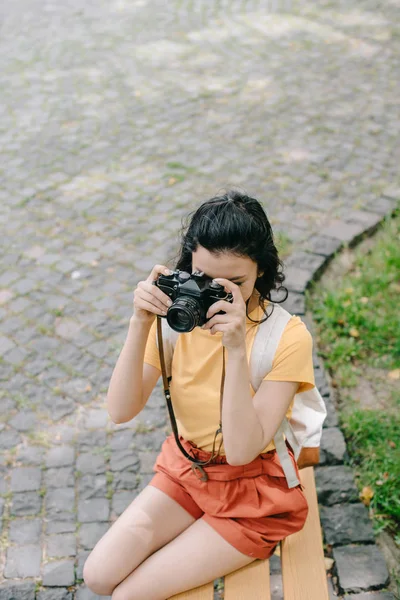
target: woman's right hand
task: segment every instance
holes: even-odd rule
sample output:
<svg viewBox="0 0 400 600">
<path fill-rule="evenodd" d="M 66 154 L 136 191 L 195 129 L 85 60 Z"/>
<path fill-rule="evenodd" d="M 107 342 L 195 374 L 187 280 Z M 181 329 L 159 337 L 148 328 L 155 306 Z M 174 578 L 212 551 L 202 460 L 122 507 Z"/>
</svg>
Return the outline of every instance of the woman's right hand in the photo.
<svg viewBox="0 0 400 600">
<path fill-rule="evenodd" d="M 166 267 L 162 265 L 155 265 L 152 270 L 148 278 L 144 281 L 139 282 L 134 292 L 134 299 L 133 303 L 134 309 L 134 318 L 143 322 L 152 323 L 156 315 L 165 316 L 169 307 L 172 303 L 169 297 L 158 288 L 154 283 L 160 274 L 170 275 L 172 272 Z"/>
</svg>

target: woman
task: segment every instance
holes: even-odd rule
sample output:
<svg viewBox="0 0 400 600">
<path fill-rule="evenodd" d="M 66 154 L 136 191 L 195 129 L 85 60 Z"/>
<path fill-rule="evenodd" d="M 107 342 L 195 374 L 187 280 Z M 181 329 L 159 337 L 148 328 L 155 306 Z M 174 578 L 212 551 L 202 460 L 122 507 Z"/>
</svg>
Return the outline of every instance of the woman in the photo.
<svg viewBox="0 0 400 600">
<path fill-rule="evenodd" d="M 233 297 L 233 302 L 217 301 L 209 307 L 206 324 L 178 337 L 173 357 L 171 388 L 172 402 L 177 419 L 180 442 L 190 456 L 203 463 L 208 476 L 202 479 L 179 449 L 173 434 L 167 437 L 154 466 L 155 476 L 100 540 L 86 561 L 83 578 L 90 589 L 99 594 L 112 595 L 113 600 L 164 600 L 177 593 L 202 585 L 248 564 L 257 558 L 269 558 L 280 540 L 302 528 L 309 510 L 301 485 L 289 489 L 272 440 L 285 415 L 289 418 L 295 394 L 314 387 L 311 335 L 299 317 L 292 316 L 283 332 L 271 369 L 257 391 L 250 386 L 248 361 L 258 323 L 267 318 L 272 308 L 271 291 L 281 289 L 284 277 L 269 222 L 260 202 L 234 191 L 203 203 L 194 213 L 184 235 L 176 268 L 189 272 L 200 271 L 223 286 Z M 143 409 L 161 373 L 156 334 L 156 315 L 165 316 L 172 301 L 154 283 L 161 274 L 172 273 L 164 266 L 156 265 L 146 281 L 139 282 L 134 294 L 134 310 L 127 337 L 112 376 L 108 393 L 108 412 L 115 423 L 128 422 Z M 297 473 L 297 466 L 291 448 L 287 443 Z M 224 384 L 221 388 L 223 362 L 225 369 Z"/>
</svg>

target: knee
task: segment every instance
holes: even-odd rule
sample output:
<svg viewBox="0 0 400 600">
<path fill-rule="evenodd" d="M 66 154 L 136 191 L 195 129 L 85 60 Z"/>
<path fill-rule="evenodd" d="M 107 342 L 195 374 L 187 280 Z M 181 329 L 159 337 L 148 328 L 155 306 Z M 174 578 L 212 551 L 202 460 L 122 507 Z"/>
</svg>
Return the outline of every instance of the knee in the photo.
<svg viewBox="0 0 400 600">
<path fill-rule="evenodd" d="M 108 580 L 106 578 L 102 572 L 101 566 L 94 561 L 90 554 L 84 565 L 83 572 L 83 578 L 86 585 L 90 590 L 96 594 L 108 596 L 112 594 L 115 584 L 114 585 Z"/>
</svg>

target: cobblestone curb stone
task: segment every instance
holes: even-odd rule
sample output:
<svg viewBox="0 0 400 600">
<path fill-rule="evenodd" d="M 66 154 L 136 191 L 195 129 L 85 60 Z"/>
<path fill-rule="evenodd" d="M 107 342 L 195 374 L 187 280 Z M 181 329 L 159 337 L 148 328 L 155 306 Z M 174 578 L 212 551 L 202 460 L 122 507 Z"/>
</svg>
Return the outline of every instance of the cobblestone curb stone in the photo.
<svg viewBox="0 0 400 600">
<path fill-rule="evenodd" d="M 321 359 L 314 353 L 314 361 L 316 384 L 325 400 L 328 411 L 328 416 L 325 422 L 321 443 L 321 456 L 320 465 L 315 468 L 316 485 L 324 540 L 330 550 L 328 557 L 333 558 L 334 562 L 328 574 L 328 581 L 331 597 L 350 598 L 365 600 L 395 600 L 393 594 L 387 591 L 377 591 L 389 586 L 390 578 L 383 554 L 375 542 L 373 531 L 366 507 L 359 500 L 358 493 L 351 468 L 344 465 L 347 456 L 345 441 L 338 423 L 329 376 L 324 369 Z M 313 333 L 312 317 L 305 314 L 304 302 L 299 295 L 314 281 L 318 280 L 327 265 L 344 243 L 351 247 L 355 246 L 362 238 L 372 234 L 386 216 L 392 215 L 400 200 L 400 190 L 398 196 L 390 195 L 384 196 L 377 204 L 377 213 L 374 212 L 373 203 L 368 207 L 368 211 L 360 212 L 357 218 L 351 217 L 351 229 L 347 228 L 348 220 L 337 221 L 320 233 L 318 240 L 318 254 L 315 253 L 316 241 L 311 239 L 311 246 L 315 249 L 308 260 L 304 252 L 292 254 L 287 262 L 293 267 L 285 284 L 288 289 L 295 291 L 282 306 L 294 314 L 299 314 Z M 325 247 L 335 247 L 334 253 L 323 252 Z M 337 245 L 332 246 L 331 238 L 338 240 Z M 382 212 L 382 201 L 386 211 Z M 324 244 L 324 235 L 328 236 Z"/>
</svg>

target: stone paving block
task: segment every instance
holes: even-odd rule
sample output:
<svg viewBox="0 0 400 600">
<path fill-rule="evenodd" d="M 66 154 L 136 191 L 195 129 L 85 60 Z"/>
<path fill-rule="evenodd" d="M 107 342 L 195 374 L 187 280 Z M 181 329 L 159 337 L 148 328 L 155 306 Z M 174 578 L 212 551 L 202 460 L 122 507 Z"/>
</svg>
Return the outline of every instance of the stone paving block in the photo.
<svg viewBox="0 0 400 600">
<path fill-rule="evenodd" d="M 51 517 L 57 516 L 61 519 L 66 514 L 74 512 L 75 495 L 75 491 L 73 487 L 67 488 L 62 488 L 50 489 L 46 491 L 45 500 L 46 514 Z"/>
<path fill-rule="evenodd" d="M 129 449 L 114 451 L 111 457 L 110 462 L 110 467 L 112 471 L 123 471 L 126 469 L 135 470 L 135 471 L 139 469 L 140 463 L 139 458 L 136 453 Z"/>
<path fill-rule="evenodd" d="M 90 590 L 85 585 L 84 587 L 78 588 L 76 592 L 76 595 L 75 600 L 111 600 L 111 596 L 100 596 L 96 594 Z"/>
<path fill-rule="evenodd" d="M 69 586 L 73 585 L 75 581 L 74 566 L 74 560 L 70 560 L 56 561 L 58 560 L 47 563 L 43 567 L 43 571 L 42 582 L 43 586 L 56 587 Z"/>
<path fill-rule="evenodd" d="M 21 436 L 16 431 L 9 429 L 5 429 L 0 432 L 0 450 L 7 450 L 16 446 L 20 444 L 22 440 Z"/>
<path fill-rule="evenodd" d="M 10 339 L 4 336 L 0 336 L 0 355 L 2 356 L 15 347 L 15 343 Z"/>
<path fill-rule="evenodd" d="M 109 523 L 85 523 L 87 524 L 82 524 L 79 530 L 78 537 L 79 543 L 81 547 L 85 549 L 92 550 L 97 543 L 110 527 Z"/>
<path fill-rule="evenodd" d="M 110 512 L 109 500 L 106 498 L 92 498 L 94 499 L 83 500 L 79 500 L 78 505 L 78 521 L 85 523 L 103 521 L 108 521 Z"/>
<path fill-rule="evenodd" d="M 43 459 L 44 449 L 38 446 L 32 446 L 28 445 L 20 447 L 17 451 L 17 458 L 20 463 L 24 465 L 37 465 L 42 463 Z"/>
<path fill-rule="evenodd" d="M 106 409 L 90 409 L 85 416 L 85 427 L 88 429 L 104 429 L 107 425 L 110 418 Z"/>
<path fill-rule="evenodd" d="M 75 482 L 74 477 L 74 472 L 72 467 L 59 467 L 57 468 L 50 468 L 44 471 L 44 484 L 46 488 L 57 488 L 65 486 L 69 487 L 73 487 Z"/>
<path fill-rule="evenodd" d="M 63 520 L 59 520 L 56 514 L 53 518 L 49 518 L 46 514 L 45 525 L 45 530 L 47 534 L 51 534 L 66 533 L 75 532 L 77 527 L 75 515 L 71 514 L 67 520 L 65 515 L 63 515 Z"/>
<path fill-rule="evenodd" d="M 301 293 L 303 293 L 312 279 L 313 277 L 313 271 L 295 267 L 290 267 L 285 270 L 287 278 L 284 283 L 286 288 L 290 291 Z"/>
<path fill-rule="evenodd" d="M 375 229 L 382 219 L 380 215 L 373 212 L 369 212 L 366 210 L 346 210 L 343 216 L 347 224 L 348 223 L 360 224 L 364 227 L 364 231 L 371 231 Z"/>
<path fill-rule="evenodd" d="M 114 490 L 132 490 L 138 487 L 140 477 L 137 472 L 127 471 L 118 471 L 113 473 L 112 488 Z"/>
<path fill-rule="evenodd" d="M 73 592 L 72 592 L 65 588 L 61 588 L 59 589 L 45 589 L 38 592 L 36 596 L 36 600 L 73 600 Z"/>
<path fill-rule="evenodd" d="M 378 591 L 374 592 L 364 592 L 359 594 L 355 594 L 347 595 L 343 596 L 344 599 L 350 600 L 396 600 L 395 596 L 391 592 L 385 591 Z"/>
<path fill-rule="evenodd" d="M 310 252 L 305 252 L 301 250 L 295 250 L 286 261 L 285 263 L 289 268 L 296 269 L 301 269 L 311 273 L 313 278 L 321 271 L 326 261 L 326 257 L 323 255 Z"/>
<path fill-rule="evenodd" d="M 77 551 L 76 548 L 76 538 L 75 534 L 71 533 L 61 533 L 63 534 L 52 535 L 45 538 L 46 546 L 46 552 L 48 558 L 57 558 L 64 557 L 75 556 Z"/>
<path fill-rule="evenodd" d="M 0 586 L 0 600 L 35 600 L 35 582 L 12 582 L 4 581 Z"/>
<path fill-rule="evenodd" d="M 4 576 L 7 578 L 15 578 L 36 577 L 40 575 L 41 551 L 40 545 L 36 545 L 30 544 L 30 545 L 10 547 L 7 548 L 6 558 L 6 562 L 4 570 Z"/>
<path fill-rule="evenodd" d="M 106 496 L 107 492 L 107 476 L 105 475 L 83 474 L 78 480 L 78 490 L 80 499 L 84 500 L 97 497 L 97 498 L 101 498 Z"/>
<path fill-rule="evenodd" d="M 17 518 L 10 521 L 9 540 L 14 543 L 22 545 L 32 544 L 36 544 L 40 543 L 42 525 L 40 519 L 25 519 Z"/>
<path fill-rule="evenodd" d="M 9 425 L 18 431 L 23 431 L 23 432 L 31 430 L 38 421 L 37 415 L 33 412 L 26 411 L 26 412 L 17 414 L 9 421 Z"/>
<path fill-rule="evenodd" d="M 283 595 L 283 583 L 281 574 L 275 573 L 274 573 L 270 575 L 270 582 L 271 600 L 283 600 L 284 596 Z"/>
<path fill-rule="evenodd" d="M 77 458 L 76 465 L 77 470 L 83 473 L 98 474 L 103 474 L 106 470 L 106 466 L 104 456 L 101 454 L 97 454 L 93 452 L 81 453 Z"/>
<path fill-rule="evenodd" d="M 284 308 L 290 313 L 294 315 L 305 315 L 305 299 L 303 294 L 297 293 L 290 291 L 287 300 L 279 304 Z"/>
<path fill-rule="evenodd" d="M 333 465 L 342 464 L 347 456 L 346 445 L 343 435 L 340 429 L 336 427 L 328 427 L 323 429 L 323 433 L 321 439 L 320 465 Z"/>
<path fill-rule="evenodd" d="M 69 466 L 74 464 L 74 448 L 70 446 L 59 446 L 50 449 L 47 454 L 46 461 L 46 467 L 58 467 Z"/>
<path fill-rule="evenodd" d="M 41 486 L 41 482 L 42 474 L 41 469 L 37 467 L 19 467 L 21 468 L 12 469 L 11 474 L 11 492 L 19 492 L 32 491 L 39 490 Z"/>
<path fill-rule="evenodd" d="M 127 491 L 123 490 L 122 491 L 118 491 L 113 494 L 112 501 L 112 511 L 114 515 L 120 516 L 123 512 L 131 503 L 133 501 L 137 494 L 131 491 Z"/>
<path fill-rule="evenodd" d="M 347 223 L 343 220 L 334 219 L 327 227 L 321 229 L 320 235 L 329 237 L 337 239 L 343 242 L 347 242 L 348 243 L 359 236 L 363 232 L 365 228 L 363 223 Z"/>
<path fill-rule="evenodd" d="M 159 453 L 155 452 L 148 451 L 150 452 L 139 452 L 140 466 L 140 472 L 144 474 L 147 473 L 153 473 L 153 468 Z"/>
<path fill-rule="evenodd" d="M 394 192 L 390 190 L 384 193 L 382 197 L 375 197 L 366 204 L 365 206 L 369 211 L 377 213 L 381 215 L 385 215 L 392 212 L 395 208 L 398 201 L 398 198 L 395 199 L 388 195 Z"/>
<path fill-rule="evenodd" d="M 379 548 L 374 545 L 370 545 L 358 546 L 350 545 L 334 548 L 333 551 L 333 557 L 335 561 L 338 575 L 339 586 L 342 593 L 354 593 L 387 587 L 389 581 L 389 573 L 382 554 Z"/>
<path fill-rule="evenodd" d="M 30 353 L 25 349 L 20 347 L 16 347 L 11 350 L 3 355 L 3 360 L 11 364 L 16 367 L 22 363 L 23 363 L 26 358 Z"/>
<path fill-rule="evenodd" d="M 353 472 L 350 467 L 339 465 L 341 466 L 333 466 L 315 467 L 316 488 L 319 502 L 323 505 L 329 506 L 346 502 L 356 502 L 358 499 L 358 491 L 355 485 Z"/>
<path fill-rule="evenodd" d="M 375 540 L 371 521 L 369 517 L 367 508 L 360 502 L 355 504 L 340 504 L 328 507 L 320 506 L 320 516 L 326 542 L 327 543 L 334 546 L 355 543 L 374 543 Z"/>
<path fill-rule="evenodd" d="M 17 493 L 13 494 L 10 512 L 12 516 L 24 516 L 37 515 L 41 511 L 42 503 L 42 499 L 40 495 L 36 492 L 25 492 L 21 493 Z"/>
<path fill-rule="evenodd" d="M 90 551 L 86 550 L 80 550 L 76 558 L 76 577 L 77 581 L 83 581 L 83 568 L 86 560 L 90 553 Z"/>
<path fill-rule="evenodd" d="M 324 400 L 327 411 L 327 415 L 323 424 L 324 429 L 325 428 L 334 428 L 338 426 L 339 425 L 338 416 L 335 408 L 332 401 L 328 398 L 325 397 Z"/>
<path fill-rule="evenodd" d="M 102 448 L 106 445 L 107 441 L 107 436 L 105 431 L 99 430 L 92 430 L 90 431 L 83 431 L 78 434 L 77 439 L 77 444 L 80 452 L 91 451 Z"/>
</svg>

